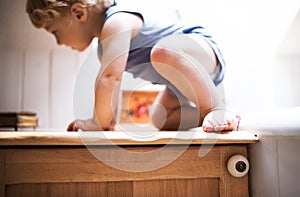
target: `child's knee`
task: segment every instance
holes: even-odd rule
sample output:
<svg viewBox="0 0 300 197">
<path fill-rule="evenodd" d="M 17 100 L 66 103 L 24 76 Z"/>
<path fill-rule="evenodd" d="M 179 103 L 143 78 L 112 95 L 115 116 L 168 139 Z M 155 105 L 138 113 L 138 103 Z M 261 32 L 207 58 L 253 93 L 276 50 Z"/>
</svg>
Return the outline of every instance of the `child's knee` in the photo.
<svg viewBox="0 0 300 197">
<path fill-rule="evenodd" d="M 169 49 L 158 46 L 156 47 L 154 47 L 151 51 L 151 53 L 150 57 L 152 62 L 155 63 L 163 63 L 169 58 L 171 58 L 169 57 L 173 55 L 171 54 L 175 52 L 171 52 L 171 50 L 169 50 Z"/>
</svg>

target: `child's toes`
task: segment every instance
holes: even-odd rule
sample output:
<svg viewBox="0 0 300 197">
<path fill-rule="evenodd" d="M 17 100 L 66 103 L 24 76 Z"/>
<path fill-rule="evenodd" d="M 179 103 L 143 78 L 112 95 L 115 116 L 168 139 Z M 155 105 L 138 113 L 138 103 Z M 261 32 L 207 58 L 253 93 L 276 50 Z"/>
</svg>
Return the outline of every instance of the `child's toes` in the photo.
<svg viewBox="0 0 300 197">
<path fill-rule="evenodd" d="M 229 122 L 228 120 L 228 130 L 236 130 L 239 126 L 239 122 L 240 124 L 241 117 L 236 115 L 237 116 L 233 117 Z"/>
<path fill-rule="evenodd" d="M 202 125 L 203 130 L 206 132 L 222 131 L 228 127 L 227 123 L 225 121 L 221 121 L 210 119 L 208 119 L 204 121 Z"/>
<path fill-rule="evenodd" d="M 203 131 L 208 132 L 212 132 L 213 131 L 213 127 L 209 126 L 202 126 L 203 130 Z"/>
<path fill-rule="evenodd" d="M 207 120 L 205 120 L 202 125 L 202 129 L 206 132 L 210 132 L 213 131 L 213 127 L 214 128 L 211 122 Z"/>
<path fill-rule="evenodd" d="M 235 116 L 228 113 L 224 111 L 212 111 L 206 116 L 203 122 L 202 127 L 205 132 L 213 132 L 230 131 L 235 130 L 238 128 L 239 124 L 241 118 L 239 116 Z"/>
<path fill-rule="evenodd" d="M 214 127 L 214 131 L 223 131 L 228 130 L 229 126 L 230 125 L 224 124 L 222 125 L 218 125 Z"/>
</svg>

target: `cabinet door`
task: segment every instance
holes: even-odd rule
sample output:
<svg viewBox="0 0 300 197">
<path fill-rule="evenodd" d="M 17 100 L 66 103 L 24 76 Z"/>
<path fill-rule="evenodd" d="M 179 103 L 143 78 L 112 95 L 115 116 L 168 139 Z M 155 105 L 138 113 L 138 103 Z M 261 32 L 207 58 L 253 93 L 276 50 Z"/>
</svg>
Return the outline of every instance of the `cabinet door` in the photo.
<svg viewBox="0 0 300 197">
<path fill-rule="evenodd" d="M 134 182 L 133 189 L 134 196 L 139 197 L 151 197 L 155 196 L 160 197 L 164 196 L 181 197 L 202 197 L 200 196 L 207 197 L 215 197 L 219 196 L 219 188 L 218 179 L 178 179 L 174 180 L 162 180 L 144 181 L 140 181 Z"/>
</svg>

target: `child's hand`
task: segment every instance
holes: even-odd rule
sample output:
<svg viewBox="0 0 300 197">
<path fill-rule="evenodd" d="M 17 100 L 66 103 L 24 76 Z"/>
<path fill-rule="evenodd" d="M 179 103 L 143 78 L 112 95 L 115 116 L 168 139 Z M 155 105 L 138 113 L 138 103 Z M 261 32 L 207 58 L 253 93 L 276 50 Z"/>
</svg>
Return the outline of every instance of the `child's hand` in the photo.
<svg viewBox="0 0 300 197">
<path fill-rule="evenodd" d="M 79 129 L 76 125 L 76 121 L 71 122 L 68 126 L 67 131 L 71 132 L 75 132 L 79 130 Z"/>
<path fill-rule="evenodd" d="M 68 129 L 67 127 L 67 131 L 75 132 L 79 130 L 79 129 L 83 131 L 101 131 L 101 130 L 97 124 L 93 119 L 90 119 L 86 120 L 76 120 L 69 124 Z"/>
</svg>

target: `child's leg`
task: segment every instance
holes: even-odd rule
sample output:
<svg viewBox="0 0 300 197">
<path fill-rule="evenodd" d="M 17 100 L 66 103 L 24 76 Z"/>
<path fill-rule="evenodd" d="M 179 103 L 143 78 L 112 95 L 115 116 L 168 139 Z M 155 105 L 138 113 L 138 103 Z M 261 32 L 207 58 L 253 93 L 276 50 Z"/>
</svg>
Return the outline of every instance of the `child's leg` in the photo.
<svg viewBox="0 0 300 197">
<path fill-rule="evenodd" d="M 186 99 L 178 98 L 173 94 L 169 88 L 164 89 L 157 97 L 150 111 L 150 115 L 152 120 L 153 125 L 157 128 L 161 130 L 184 130 L 201 125 L 201 122 L 199 122 L 199 110 L 195 107 L 191 105 L 192 103 Z M 183 116 L 180 115 L 183 114 Z"/>
<path fill-rule="evenodd" d="M 228 114 L 225 110 L 224 104 L 212 80 L 211 76 L 218 68 L 218 66 L 214 52 L 206 41 L 199 35 L 195 35 L 176 34 L 162 39 L 153 49 L 151 55 L 151 61 L 157 71 L 168 80 L 191 101 L 194 102 L 200 111 L 199 123 L 203 121 L 202 125 L 205 131 L 222 130 L 234 130 L 237 125 L 235 117 Z"/>
</svg>

